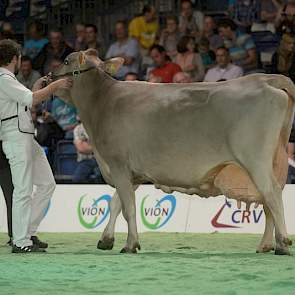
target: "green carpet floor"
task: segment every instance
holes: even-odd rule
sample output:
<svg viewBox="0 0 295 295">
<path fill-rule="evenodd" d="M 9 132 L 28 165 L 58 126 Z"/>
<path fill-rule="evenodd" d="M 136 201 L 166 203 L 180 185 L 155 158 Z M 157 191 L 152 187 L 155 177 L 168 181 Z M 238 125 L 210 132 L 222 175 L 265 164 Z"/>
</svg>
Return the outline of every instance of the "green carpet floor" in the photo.
<svg viewBox="0 0 295 295">
<path fill-rule="evenodd" d="M 50 248 L 46 254 L 33 254 L 21 255 L 11 254 L 9 248 L 4 246 L 0 247 L 0 295 L 29 295 L 42 294 L 46 295 L 75 294 L 87 295 L 92 294 L 133 294 L 140 295 L 144 294 L 159 295 L 212 294 L 216 295 L 223 294 L 233 295 L 238 294 L 295 294 L 295 256 L 276 256 L 272 253 L 264 254 L 256 254 L 255 250 L 261 235 L 229 234 L 180 234 L 148 233 L 139 235 L 142 249 L 137 255 L 118 254 L 124 244 L 125 234 L 116 234 L 116 244 L 113 250 L 105 252 L 96 249 L 98 234 L 88 233 L 66 234 L 40 234 L 40 238 L 49 242 Z M 7 241 L 6 235 L 0 233 L 0 246 Z M 292 246 L 291 250 L 295 255 L 295 250 Z"/>
</svg>

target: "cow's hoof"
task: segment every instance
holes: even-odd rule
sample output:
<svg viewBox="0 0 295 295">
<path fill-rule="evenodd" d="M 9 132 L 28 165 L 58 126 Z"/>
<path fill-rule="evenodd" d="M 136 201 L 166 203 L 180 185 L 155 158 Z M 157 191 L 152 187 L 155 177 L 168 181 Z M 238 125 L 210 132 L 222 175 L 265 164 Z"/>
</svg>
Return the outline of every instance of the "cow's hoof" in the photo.
<svg viewBox="0 0 295 295">
<path fill-rule="evenodd" d="M 287 238 L 284 239 L 284 244 L 288 246 L 291 246 L 293 244 L 292 240 L 291 240 Z"/>
<path fill-rule="evenodd" d="M 274 246 L 270 244 L 271 245 L 262 245 L 257 248 L 256 253 L 266 253 L 272 251 L 274 251 Z"/>
<path fill-rule="evenodd" d="M 103 240 L 99 240 L 97 246 L 98 249 L 105 250 L 112 250 L 114 245 L 114 238 L 104 238 Z"/>
<path fill-rule="evenodd" d="M 122 249 L 120 252 L 120 253 L 124 253 L 135 254 L 137 253 L 137 249 L 140 250 L 141 250 L 141 247 L 139 243 L 137 243 L 134 247 L 130 248 L 126 246 L 123 248 Z"/>
<path fill-rule="evenodd" d="M 287 249 L 282 249 L 278 248 L 276 249 L 275 250 L 275 255 L 287 255 L 291 256 L 291 254 L 289 250 Z"/>
</svg>

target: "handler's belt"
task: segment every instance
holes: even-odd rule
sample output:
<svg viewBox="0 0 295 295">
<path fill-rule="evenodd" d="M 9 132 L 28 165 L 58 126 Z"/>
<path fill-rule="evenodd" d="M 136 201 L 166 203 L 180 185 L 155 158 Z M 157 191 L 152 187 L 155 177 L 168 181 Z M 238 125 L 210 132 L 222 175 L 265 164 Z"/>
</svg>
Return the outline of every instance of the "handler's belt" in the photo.
<svg viewBox="0 0 295 295">
<path fill-rule="evenodd" d="M 1 122 L 7 121 L 15 118 L 18 118 L 18 115 L 15 115 L 8 117 L 1 120 Z"/>
</svg>

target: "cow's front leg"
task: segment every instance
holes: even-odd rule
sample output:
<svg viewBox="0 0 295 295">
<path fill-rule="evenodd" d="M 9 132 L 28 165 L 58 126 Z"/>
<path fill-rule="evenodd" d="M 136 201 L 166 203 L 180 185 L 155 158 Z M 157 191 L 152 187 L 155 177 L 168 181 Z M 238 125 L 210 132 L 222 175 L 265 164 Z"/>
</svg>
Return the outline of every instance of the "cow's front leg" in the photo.
<svg viewBox="0 0 295 295">
<path fill-rule="evenodd" d="M 264 204 L 264 210 L 266 219 L 265 224 L 265 229 L 263 237 L 260 244 L 257 249 L 256 252 L 259 253 L 263 253 L 268 252 L 272 250 L 274 250 L 273 237 L 274 225 L 274 221 L 271 213 L 268 207 Z"/>
<path fill-rule="evenodd" d="M 117 191 L 116 191 L 110 203 L 110 218 L 108 223 L 102 235 L 100 240 L 98 241 L 97 248 L 99 249 L 106 250 L 110 250 L 113 248 L 114 242 L 114 232 L 116 220 L 121 211 L 122 207 L 121 206 L 121 202 Z"/>
<path fill-rule="evenodd" d="M 138 240 L 138 236 L 136 220 L 136 212 L 135 197 L 135 193 L 134 188 L 132 184 L 129 180 L 124 180 L 120 179 L 116 184 L 117 191 L 121 202 L 123 215 L 128 224 L 128 234 L 127 241 L 125 247 L 121 251 L 121 253 L 136 253 L 138 248 L 140 251 L 140 245 Z"/>
</svg>

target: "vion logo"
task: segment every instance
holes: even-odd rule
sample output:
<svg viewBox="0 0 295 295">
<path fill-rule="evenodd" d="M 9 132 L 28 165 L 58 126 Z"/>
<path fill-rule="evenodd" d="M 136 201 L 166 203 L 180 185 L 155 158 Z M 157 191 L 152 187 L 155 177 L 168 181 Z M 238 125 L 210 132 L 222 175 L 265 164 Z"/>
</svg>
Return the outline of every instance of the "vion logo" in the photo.
<svg viewBox="0 0 295 295">
<path fill-rule="evenodd" d="M 167 195 L 159 200 L 157 200 L 155 204 L 151 204 L 151 202 L 148 202 L 148 196 L 145 196 L 142 201 L 140 209 L 142 222 L 147 228 L 152 230 L 156 230 L 164 226 L 171 218 L 175 211 L 176 207 L 176 200 L 175 196 L 171 195 Z"/>
<path fill-rule="evenodd" d="M 232 204 L 226 198 L 225 203 L 222 207 L 221 207 L 213 218 L 212 217 L 211 223 L 214 227 L 219 228 L 238 228 L 242 227 L 238 225 L 252 224 L 250 223 L 255 224 L 259 223 L 260 220 L 263 215 L 263 210 L 261 209 L 257 209 L 248 211 L 244 210 L 236 209 L 235 211 L 232 207 Z M 224 214 L 224 210 L 229 208 L 230 210 L 230 221 L 229 219 L 227 223 L 222 223 L 221 221 Z"/>
<path fill-rule="evenodd" d="M 91 199 L 87 198 L 87 195 L 83 195 L 80 199 L 78 205 L 78 215 L 81 225 L 88 229 L 93 229 L 97 227 L 104 222 L 109 214 L 110 211 L 109 204 L 111 200 L 111 196 L 109 195 L 104 195 L 99 198 L 95 199 Z"/>
</svg>

